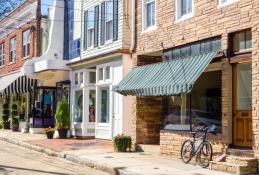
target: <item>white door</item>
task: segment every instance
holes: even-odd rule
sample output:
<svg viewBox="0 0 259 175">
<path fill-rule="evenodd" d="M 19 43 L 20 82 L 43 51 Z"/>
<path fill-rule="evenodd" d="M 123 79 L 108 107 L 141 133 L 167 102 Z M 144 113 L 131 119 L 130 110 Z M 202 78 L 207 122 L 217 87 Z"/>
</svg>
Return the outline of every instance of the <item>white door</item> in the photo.
<svg viewBox="0 0 259 175">
<path fill-rule="evenodd" d="M 122 134 L 122 95 L 121 95 L 117 93 L 113 92 L 113 116 L 112 114 L 113 120 L 113 136 L 115 136 L 119 134 Z"/>
</svg>

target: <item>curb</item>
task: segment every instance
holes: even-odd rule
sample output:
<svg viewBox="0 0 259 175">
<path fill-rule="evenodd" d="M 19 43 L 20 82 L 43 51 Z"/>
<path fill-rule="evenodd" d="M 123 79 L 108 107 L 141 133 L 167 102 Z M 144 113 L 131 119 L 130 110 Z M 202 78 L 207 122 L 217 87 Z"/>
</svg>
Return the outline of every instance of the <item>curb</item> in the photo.
<svg viewBox="0 0 259 175">
<path fill-rule="evenodd" d="M 119 173 L 119 168 L 117 168 L 107 165 L 98 163 L 94 161 L 87 159 L 83 159 L 79 157 L 69 154 L 65 153 L 61 153 L 45 148 L 28 143 L 23 141 L 17 140 L 12 138 L 0 137 L 0 140 L 9 143 L 23 147 L 31 150 L 46 154 L 46 155 L 56 157 L 62 158 L 71 162 L 87 166 L 91 168 L 93 168 L 100 171 L 106 172 L 112 175 L 115 175 L 124 174 L 123 172 Z"/>
</svg>

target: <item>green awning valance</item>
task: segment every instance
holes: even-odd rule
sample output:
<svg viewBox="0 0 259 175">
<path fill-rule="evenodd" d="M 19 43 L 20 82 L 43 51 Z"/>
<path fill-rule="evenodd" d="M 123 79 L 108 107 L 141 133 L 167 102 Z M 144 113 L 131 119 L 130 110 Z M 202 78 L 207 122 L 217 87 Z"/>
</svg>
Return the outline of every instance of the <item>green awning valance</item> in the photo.
<svg viewBox="0 0 259 175">
<path fill-rule="evenodd" d="M 204 71 L 214 57 L 216 53 L 212 51 L 212 53 L 205 54 L 182 59 L 178 59 L 168 62 L 166 62 L 137 67 L 132 70 L 116 87 L 112 90 L 123 95 L 142 96 L 168 96 L 191 92 L 193 85 L 198 78 Z"/>
</svg>

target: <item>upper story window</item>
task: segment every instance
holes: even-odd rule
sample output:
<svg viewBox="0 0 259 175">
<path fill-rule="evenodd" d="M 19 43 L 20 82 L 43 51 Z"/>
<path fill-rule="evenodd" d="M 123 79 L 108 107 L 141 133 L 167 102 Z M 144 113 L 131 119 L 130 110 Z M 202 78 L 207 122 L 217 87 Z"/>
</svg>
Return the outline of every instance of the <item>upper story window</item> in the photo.
<svg viewBox="0 0 259 175">
<path fill-rule="evenodd" d="M 231 4 L 239 1 L 240 0 L 219 0 L 219 6 L 223 6 Z"/>
<path fill-rule="evenodd" d="M 87 37 L 88 35 L 87 39 L 87 41 L 88 39 L 87 44 L 88 42 L 87 47 L 93 47 L 94 45 L 94 35 L 95 27 L 94 23 L 95 24 L 94 20 L 95 20 L 94 12 L 94 8 L 91 8 L 88 12 L 87 30 Z"/>
<path fill-rule="evenodd" d="M 22 54 L 23 52 L 23 57 L 29 57 L 30 53 L 30 30 L 27 30 L 23 32 L 23 37 L 22 35 L 23 39 L 22 37 L 23 41 L 21 42 L 23 43 L 23 47 Z"/>
<path fill-rule="evenodd" d="M 5 62 L 5 55 L 4 48 L 4 44 L 0 44 L 0 66 L 4 66 Z"/>
<path fill-rule="evenodd" d="M 16 38 L 12 38 L 10 41 L 10 61 L 9 59 L 10 63 L 14 63 L 16 59 Z"/>
<path fill-rule="evenodd" d="M 233 34 L 232 36 L 233 50 L 234 54 L 237 53 L 247 52 L 251 51 L 252 45 L 252 33 L 250 29 L 249 30 L 241 31 Z"/>
<path fill-rule="evenodd" d="M 176 0 L 176 18 L 177 22 L 179 20 L 184 20 L 189 18 L 193 16 L 194 14 L 194 0 Z"/>
<path fill-rule="evenodd" d="M 156 6 L 155 8 L 156 1 L 154 0 L 143 0 L 142 3 L 143 3 L 142 14 L 142 20 L 143 30 L 154 29 L 154 28 L 156 24 Z"/>
<path fill-rule="evenodd" d="M 106 18 L 105 19 L 105 40 L 107 41 L 112 40 L 113 36 L 113 2 L 111 1 L 106 1 L 105 14 Z"/>
</svg>

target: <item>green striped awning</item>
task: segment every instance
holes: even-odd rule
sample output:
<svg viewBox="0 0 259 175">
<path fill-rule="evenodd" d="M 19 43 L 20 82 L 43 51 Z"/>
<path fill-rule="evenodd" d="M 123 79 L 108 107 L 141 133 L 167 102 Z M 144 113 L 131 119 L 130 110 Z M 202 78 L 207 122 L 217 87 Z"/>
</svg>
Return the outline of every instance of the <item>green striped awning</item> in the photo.
<svg viewBox="0 0 259 175">
<path fill-rule="evenodd" d="M 173 60 L 173 61 L 154 64 L 134 68 L 118 85 L 113 88 L 113 91 L 117 92 L 123 95 L 142 96 L 168 96 L 175 95 L 183 93 L 190 93 L 195 82 L 198 78 L 204 71 L 214 57 L 216 53 L 212 51 L 212 53 L 205 54 L 186 58 Z"/>
</svg>

